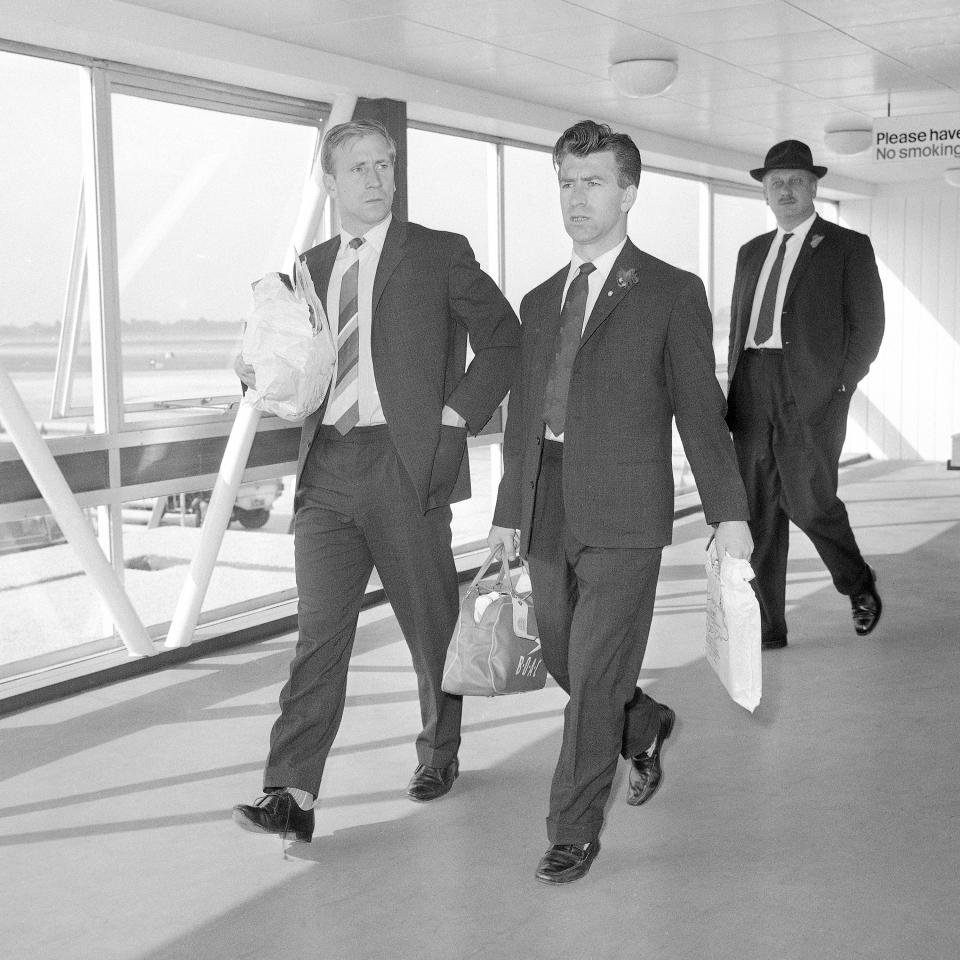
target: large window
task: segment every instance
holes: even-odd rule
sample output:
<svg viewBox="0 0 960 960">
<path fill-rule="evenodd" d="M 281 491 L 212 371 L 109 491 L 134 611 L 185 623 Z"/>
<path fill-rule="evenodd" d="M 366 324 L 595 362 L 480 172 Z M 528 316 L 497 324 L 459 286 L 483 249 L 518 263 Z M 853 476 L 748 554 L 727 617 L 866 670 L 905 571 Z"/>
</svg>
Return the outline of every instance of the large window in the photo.
<svg viewBox="0 0 960 960">
<path fill-rule="evenodd" d="M 0 246 L 0 361 L 71 488 L 142 622 L 153 637 L 164 636 L 199 543 L 203 520 L 240 392 L 231 366 L 250 301 L 250 283 L 269 271 L 289 268 L 294 245 L 302 249 L 323 238 L 329 218 L 312 215 L 311 169 L 324 112 L 320 105 L 220 86 L 189 83 L 91 61 L 83 65 L 0 52 L 0 110 L 8 149 L 0 153 L 0 173 L 8 187 Z M 28 470 L 10 436 L 0 435 L 0 678 L 113 649 L 121 644 L 89 578 L 38 490 L 42 481 Z M 272 418 L 263 418 L 203 606 L 204 622 L 293 597 L 291 461 L 296 457 L 298 427 Z"/>
<path fill-rule="evenodd" d="M 703 241 L 707 234 L 707 228 L 701 211 L 707 188 L 705 184 L 691 179 L 674 176 L 645 169 L 641 175 L 637 199 L 629 215 L 629 234 L 634 243 L 643 250 L 680 268 L 705 276 L 706 270 Z"/>
<path fill-rule="evenodd" d="M 730 320 L 730 307 L 738 253 L 741 246 L 751 238 L 771 229 L 776 225 L 772 215 L 759 194 L 746 194 L 715 191 L 713 195 L 713 278 L 712 291 L 715 357 L 721 379 L 725 384 Z"/>
<path fill-rule="evenodd" d="M 317 137 L 316 128 L 115 93 L 112 102 L 122 344 L 123 391 L 128 420 L 156 419 L 158 409 L 178 412 L 203 409 L 209 399 L 238 392 L 230 363 L 238 348 L 242 319 L 250 308 L 250 284 L 268 271 L 289 270 L 290 245 L 305 176 L 309 170 Z"/>
<path fill-rule="evenodd" d="M 407 135 L 408 165 L 408 213 L 411 220 L 435 229 L 452 231 L 467 237 L 482 268 L 497 279 L 499 272 L 499 233 L 497 213 L 498 180 L 496 146 L 490 142 L 414 128 L 410 128 Z"/>
<path fill-rule="evenodd" d="M 408 164 L 408 213 L 411 220 L 435 229 L 446 230 L 466 236 L 481 267 L 500 283 L 500 248 L 498 160 L 497 145 L 488 141 L 410 127 L 407 134 Z M 472 496 L 470 500 L 453 505 L 453 541 L 455 553 L 470 549 L 483 542 L 490 526 L 499 475 L 499 446 L 488 438 L 471 442 L 470 459 Z"/>
<path fill-rule="evenodd" d="M 87 299 L 71 278 L 79 275 L 86 260 L 87 237 L 81 226 L 82 183 L 90 154 L 89 130 L 84 124 L 84 106 L 89 99 L 89 76 L 87 70 L 74 65 L 0 52 L 0 110 L 4 146 L 0 153 L 0 183 L 4 184 L 3 225 L 0 234 L 0 362 L 15 384 L 34 421 L 46 432 L 82 432 L 91 426 L 91 378 L 90 319 Z M 67 422 L 63 418 L 68 409 L 84 411 Z"/>
<path fill-rule="evenodd" d="M 557 178 L 549 151 L 507 146 L 503 150 L 504 230 L 505 264 L 504 291 L 517 311 L 523 295 L 569 263 L 571 242 L 563 226 Z"/>
</svg>

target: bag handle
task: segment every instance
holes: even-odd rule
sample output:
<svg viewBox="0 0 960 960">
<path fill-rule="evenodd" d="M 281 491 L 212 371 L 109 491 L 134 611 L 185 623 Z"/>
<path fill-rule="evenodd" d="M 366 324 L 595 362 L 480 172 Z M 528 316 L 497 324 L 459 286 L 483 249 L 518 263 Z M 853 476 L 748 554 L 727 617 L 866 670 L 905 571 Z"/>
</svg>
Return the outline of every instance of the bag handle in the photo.
<svg viewBox="0 0 960 960">
<path fill-rule="evenodd" d="M 493 588 L 499 592 L 506 583 L 506 591 L 512 598 L 516 598 L 514 586 L 509 571 L 509 565 L 502 557 L 502 546 L 498 545 L 495 549 L 490 551 L 471 584 L 468 592 L 479 591 L 479 585 L 486 575 L 490 567 L 496 562 L 500 562 L 500 571 Z"/>
</svg>

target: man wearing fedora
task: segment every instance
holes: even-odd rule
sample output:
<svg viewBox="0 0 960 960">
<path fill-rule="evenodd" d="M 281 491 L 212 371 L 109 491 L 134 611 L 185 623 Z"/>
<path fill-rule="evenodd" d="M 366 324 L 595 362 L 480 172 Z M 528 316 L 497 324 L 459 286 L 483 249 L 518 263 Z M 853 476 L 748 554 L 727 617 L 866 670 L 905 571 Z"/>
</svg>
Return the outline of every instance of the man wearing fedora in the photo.
<svg viewBox="0 0 960 960">
<path fill-rule="evenodd" d="M 830 573 L 837 591 L 850 597 L 855 632 L 863 637 L 875 628 L 882 611 L 876 575 L 861 555 L 843 502 L 838 498 L 838 468 L 851 396 L 879 351 L 884 328 L 883 292 L 870 238 L 821 219 L 813 206 L 819 181 L 828 171 L 814 164 L 809 146 L 791 139 L 772 146 L 762 167 L 749 171 L 763 186 L 763 197 L 777 219 L 777 229 L 748 241 L 739 251 L 732 300 L 728 364 L 729 395 L 727 416 L 750 506 L 756 591 L 760 602 L 763 649 L 786 647 L 785 587 L 790 520 L 810 538 Z"/>
</svg>

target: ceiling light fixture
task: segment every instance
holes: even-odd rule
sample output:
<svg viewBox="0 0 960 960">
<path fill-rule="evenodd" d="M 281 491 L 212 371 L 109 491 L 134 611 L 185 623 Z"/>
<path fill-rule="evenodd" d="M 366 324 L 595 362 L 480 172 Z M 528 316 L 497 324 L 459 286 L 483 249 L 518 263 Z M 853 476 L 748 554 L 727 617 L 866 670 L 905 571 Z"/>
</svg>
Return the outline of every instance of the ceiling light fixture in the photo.
<svg viewBox="0 0 960 960">
<path fill-rule="evenodd" d="M 676 60 L 666 59 L 631 59 L 612 63 L 609 70 L 610 79 L 619 93 L 624 96 L 634 98 L 652 97 L 663 93 L 670 87 L 678 73 L 678 65 Z"/>
<path fill-rule="evenodd" d="M 872 128 L 849 129 L 827 130 L 824 135 L 824 142 L 827 149 L 833 153 L 843 155 L 855 155 L 865 151 L 871 147 L 873 140 L 873 133 Z"/>
</svg>

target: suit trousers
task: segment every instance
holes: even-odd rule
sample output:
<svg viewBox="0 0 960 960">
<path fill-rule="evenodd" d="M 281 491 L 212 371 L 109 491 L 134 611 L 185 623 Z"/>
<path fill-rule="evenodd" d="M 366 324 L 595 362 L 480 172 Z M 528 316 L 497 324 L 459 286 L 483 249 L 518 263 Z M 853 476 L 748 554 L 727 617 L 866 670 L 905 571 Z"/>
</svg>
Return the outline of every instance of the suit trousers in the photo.
<svg viewBox="0 0 960 960">
<path fill-rule="evenodd" d="M 419 762 L 442 768 L 456 757 L 460 742 L 461 698 L 441 691 L 443 663 L 459 610 L 459 587 L 451 546 L 451 508 L 445 505 L 422 514 L 413 485 L 399 460 L 386 426 L 355 428 L 343 437 L 334 428 L 323 426 L 318 433 L 301 475 L 295 522 L 295 570 L 299 597 L 298 616 L 299 636 L 288 679 L 280 694 L 280 715 L 273 727 L 264 778 L 264 787 L 294 786 L 317 795 L 326 760 L 341 721 L 345 700 L 348 667 L 362 601 L 372 571 L 375 566 L 411 653 L 417 678 L 423 728 L 415 743 Z"/>
<path fill-rule="evenodd" d="M 844 440 L 849 403 L 840 395 L 831 403 L 820 423 L 808 423 L 801 416 L 787 380 L 782 351 L 770 350 L 744 350 L 731 385 L 734 445 L 749 504 L 754 545 L 752 565 L 756 573 L 754 584 L 761 611 L 762 640 L 786 639 L 785 595 L 790 520 L 811 539 L 840 593 L 850 595 L 863 589 L 870 583 L 870 571 L 861 554 L 849 522 L 845 506 L 838 496 L 838 466 Z"/>
<path fill-rule="evenodd" d="M 650 747 L 659 730 L 659 705 L 636 686 L 652 619 L 662 549 L 590 547 L 580 542 L 566 525 L 562 488 L 562 443 L 546 440 L 537 487 L 528 559 L 544 661 L 550 674 L 570 697 L 565 709 L 561 749 L 552 784 L 547 822 L 547 836 L 551 844 L 582 843 L 596 839 L 603 824 L 603 814 L 616 771 L 618 756 L 631 757 Z"/>
</svg>

